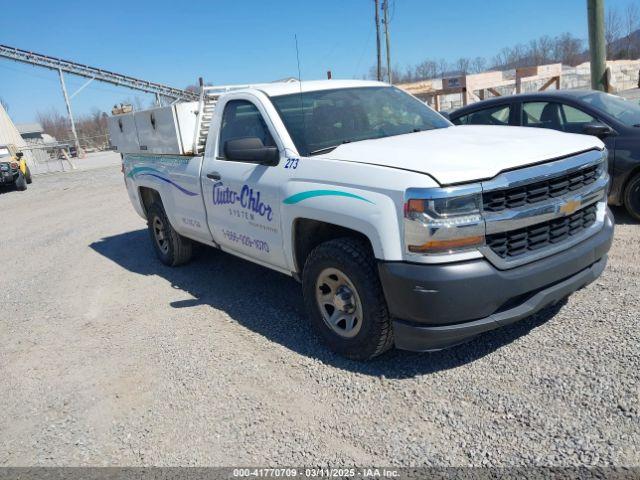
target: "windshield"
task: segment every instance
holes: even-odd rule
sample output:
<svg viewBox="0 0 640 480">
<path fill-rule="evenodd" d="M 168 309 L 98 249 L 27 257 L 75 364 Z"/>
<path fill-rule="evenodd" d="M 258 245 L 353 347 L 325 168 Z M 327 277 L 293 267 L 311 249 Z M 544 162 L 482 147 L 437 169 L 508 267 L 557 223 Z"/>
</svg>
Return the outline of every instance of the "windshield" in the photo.
<svg viewBox="0 0 640 480">
<path fill-rule="evenodd" d="M 300 154 L 311 155 L 326 152 L 344 143 L 380 138 L 452 126 L 446 119 L 429 108 L 422 102 L 394 87 L 362 87 L 306 92 L 272 97 L 272 101 L 279 113 Z"/>
<path fill-rule="evenodd" d="M 640 106 L 635 103 L 628 101 L 621 97 L 600 92 L 593 92 L 580 97 L 581 100 L 595 108 L 603 111 L 627 126 L 640 126 Z"/>
</svg>

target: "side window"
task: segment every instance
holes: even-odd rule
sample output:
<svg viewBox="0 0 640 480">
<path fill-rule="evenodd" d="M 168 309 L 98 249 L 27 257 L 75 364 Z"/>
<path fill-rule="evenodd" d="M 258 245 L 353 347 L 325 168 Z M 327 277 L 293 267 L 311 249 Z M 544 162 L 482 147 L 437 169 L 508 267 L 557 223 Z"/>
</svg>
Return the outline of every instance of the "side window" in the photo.
<svg viewBox="0 0 640 480">
<path fill-rule="evenodd" d="M 597 121 L 594 117 L 577 108 L 564 104 L 562 106 L 564 118 L 564 131 L 571 133 L 583 133 L 584 126 Z"/>
<path fill-rule="evenodd" d="M 561 117 L 561 105 L 553 102 L 524 102 L 522 108 L 522 126 L 541 128 L 548 128 L 556 130 L 563 130 L 563 123 Z"/>
<path fill-rule="evenodd" d="M 568 105 L 552 102 L 528 102 L 523 104 L 523 115 L 522 122 L 523 126 L 543 128 L 549 128 L 571 133 L 582 133 L 584 125 L 596 121 L 596 119 L 583 111 Z"/>
<path fill-rule="evenodd" d="M 456 125 L 464 125 L 468 124 L 469 115 L 463 115 L 463 116 L 453 119 L 450 121 Z"/>
<path fill-rule="evenodd" d="M 509 121 L 511 110 L 511 105 L 501 105 L 498 106 L 478 111 L 463 116 L 453 121 L 454 124 L 463 125 L 500 125 L 504 126 L 509 125 Z"/>
<path fill-rule="evenodd" d="M 256 137 L 260 139 L 265 146 L 277 146 L 274 141 L 262 116 L 256 106 L 251 102 L 244 100 L 231 100 L 225 106 L 222 119 L 219 140 L 219 149 L 218 156 L 224 159 L 224 145 L 226 141 L 234 139 L 250 137 Z"/>
</svg>

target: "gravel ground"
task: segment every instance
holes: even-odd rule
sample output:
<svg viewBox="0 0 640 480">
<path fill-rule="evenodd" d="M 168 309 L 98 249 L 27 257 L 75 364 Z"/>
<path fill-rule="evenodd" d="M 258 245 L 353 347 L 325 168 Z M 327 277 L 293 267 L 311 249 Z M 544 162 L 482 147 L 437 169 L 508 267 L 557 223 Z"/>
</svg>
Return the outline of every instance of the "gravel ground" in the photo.
<svg viewBox="0 0 640 480">
<path fill-rule="evenodd" d="M 0 209 L 4 214 L 0 246 L 5 258 L 0 275 L 0 298 L 4 305 L 0 326 L 0 466 L 43 465 L 382 465 L 554 465 L 640 465 L 639 379 L 640 371 L 638 320 L 640 312 L 640 226 L 616 210 L 618 225 L 608 268 L 600 280 L 572 296 L 567 303 L 511 327 L 486 334 L 466 345 L 429 355 L 394 351 L 366 364 L 347 361 L 324 350 L 307 328 L 299 285 L 290 278 L 213 250 L 204 249 L 194 263 L 174 270 L 161 265 L 153 255 L 144 224 L 130 206 L 117 165 L 106 168 L 37 177 L 27 192 L 0 193 Z"/>
</svg>

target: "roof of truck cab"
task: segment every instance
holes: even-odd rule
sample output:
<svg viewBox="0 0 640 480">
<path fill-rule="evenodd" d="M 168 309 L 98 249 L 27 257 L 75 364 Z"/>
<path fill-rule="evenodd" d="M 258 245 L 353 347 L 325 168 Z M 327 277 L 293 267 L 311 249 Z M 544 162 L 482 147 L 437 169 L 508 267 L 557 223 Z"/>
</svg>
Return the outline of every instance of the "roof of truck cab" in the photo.
<svg viewBox="0 0 640 480">
<path fill-rule="evenodd" d="M 279 82 L 268 84 L 264 84 L 254 87 L 259 90 L 270 96 L 277 96 L 304 92 L 348 88 L 373 87 L 390 86 L 384 82 L 357 80 L 313 80 L 315 81 L 289 82 Z"/>
</svg>

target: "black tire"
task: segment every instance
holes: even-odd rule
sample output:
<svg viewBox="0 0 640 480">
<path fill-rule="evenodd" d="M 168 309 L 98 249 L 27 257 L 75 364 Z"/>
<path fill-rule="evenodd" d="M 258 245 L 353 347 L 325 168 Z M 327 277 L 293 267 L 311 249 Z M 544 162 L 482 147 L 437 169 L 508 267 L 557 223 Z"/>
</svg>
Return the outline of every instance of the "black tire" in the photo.
<svg viewBox="0 0 640 480">
<path fill-rule="evenodd" d="M 357 360 L 367 360 L 386 352 L 393 344 L 393 333 L 389 314 L 379 278 L 375 259 L 368 243 L 356 238 L 340 238 L 323 243 L 312 251 L 305 262 L 302 279 L 304 300 L 313 328 L 332 350 L 346 357 Z M 356 292 L 354 298 L 359 298 L 362 315 L 359 328 L 354 337 L 347 338 L 339 334 L 325 321 L 319 299 L 317 299 L 316 293 L 318 282 L 322 283 L 323 273 L 335 270 L 346 275 Z"/>
<path fill-rule="evenodd" d="M 192 258 L 193 244 L 190 240 L 178 234 L 172 227 L 161 203 L 154 202 L 147 211 L 148 227 L 151 241 L 157 256 L 163 264 L 170 266 L 178 266 L 186 263 Z"/>
<path fill-rule="evenodd" d="M 640 173 L 638 173 L 629 181 L 625 189 L 623 202 L 628 213 L 634 218 L 640 222 Z"/>
<path fill-rule="evenodd" d="M 15 186 L 17 191 L 23 191 L 27 190 L 27 181 L 25 177 L 20 170 L 18 173 L 18 177 L 15 182 Z"/>
<path fill-rule="evenodd" d="M 28 166 L 26 168 L 26 172 L 25 176 L 27 184 L 32 184 L 32 178 L 30 170 Z"/>
</svg>

